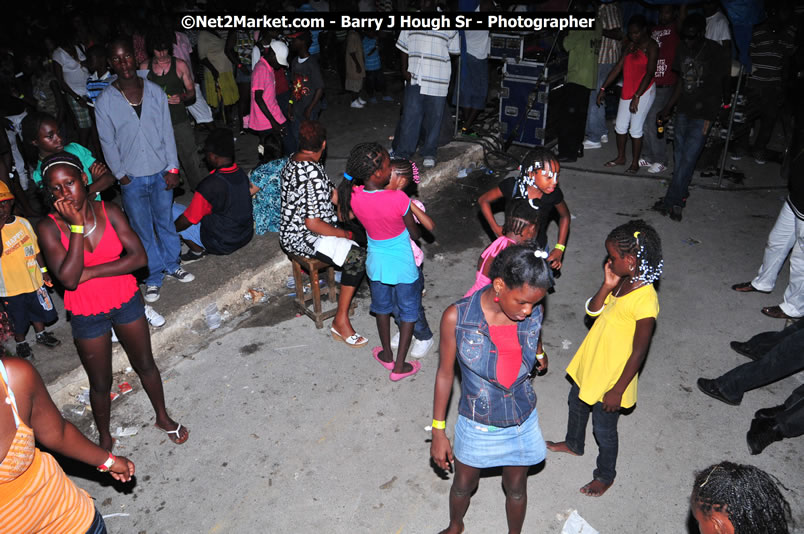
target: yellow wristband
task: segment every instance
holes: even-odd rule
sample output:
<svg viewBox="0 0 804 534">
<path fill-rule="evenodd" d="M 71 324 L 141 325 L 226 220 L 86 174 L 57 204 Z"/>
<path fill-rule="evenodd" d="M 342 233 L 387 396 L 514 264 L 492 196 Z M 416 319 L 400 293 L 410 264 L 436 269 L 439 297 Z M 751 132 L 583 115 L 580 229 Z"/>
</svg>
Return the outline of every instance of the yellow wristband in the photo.
<svg viewBox="0 0 804 534">
<path fill-rule="evenodd" d="M 536 354 L 536 358 L 537 360 L 541 360 L 544 359 L 545 355 L 545 352 L 541 352 Z"/>
<path fill-rule="evenodd" d="M 441 421 L 433 419 L 432 424 L 432 428 L 435 429 L 439 429 L 443 430 L 446 428 L 446 424 L 444 420 L 441 420 Z"/>
<path fill-rule="evenodd" d="M 82 225 L 70 225 L 70 232 L 73 233 L 78 233 L 83 234 L 84 230 L 84 226 Z"/>
<path fill-rule="evenodd" d="M 563 252 L 566 250 L 566 246 L 562 244 L 558 243 L 553 247 Z"/>
<path fill-rule="evenodd" d="M 43 274 L 48 272 L 48 268 L 46 267 L 40 267 L 40 272 L 43 273 Z"/>
</svg>

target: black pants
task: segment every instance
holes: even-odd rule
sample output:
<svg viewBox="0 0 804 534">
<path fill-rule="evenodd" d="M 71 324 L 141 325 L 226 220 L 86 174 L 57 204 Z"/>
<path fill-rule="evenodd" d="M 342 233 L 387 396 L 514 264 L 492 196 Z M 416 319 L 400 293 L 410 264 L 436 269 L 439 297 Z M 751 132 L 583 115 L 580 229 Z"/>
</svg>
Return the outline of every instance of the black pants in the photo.
<svg viewBox="0 0 804 534">
<path fill-rule="evenodd" d="M 720 390 L 725 397 L 735 402 L 742 400 L 743 392 L 775 382 L 804 369 L 804 328 L 796 325 L 804 322 L 800 321 L 771 337 L 768 333 L 761 334 L 765 342 L 772 338 L 777 340 L 773 347 L 759 359 L 739 366 L 716 379 Z M 785 411 L 776 416 L 777 424 L 784 437 L 794 437 L 804 434 L 804 386 L 799 386 L 785 401 Z M 755 337 L 748 343 L 754 342 Z"/>
<path fill-rule="evenodd" d="M 749 85 L 746 89 L 746 95 L 752 107 L 757 106 L 761 110 L 758 120 L 759 124 L 753 146 L 753 151 L 760 152 L 765 150 L 772 136 L 773 130 L 784 102 L 784 91 L 781 83 L 767 83 L 757 82 Z M 737 150 L 745 152 L 750 150 L 749 131 L 735 143 Z"/>
<path fill-rule="evenodd" d="M 550 103 L 550 113 L 557 113 L 556 127 L 558 139 L 559 157 L 575 157 L 583 144 L 590 90 L 582 85 L 572 83 L 568 83 L 551 94 Z"/>
</svg>

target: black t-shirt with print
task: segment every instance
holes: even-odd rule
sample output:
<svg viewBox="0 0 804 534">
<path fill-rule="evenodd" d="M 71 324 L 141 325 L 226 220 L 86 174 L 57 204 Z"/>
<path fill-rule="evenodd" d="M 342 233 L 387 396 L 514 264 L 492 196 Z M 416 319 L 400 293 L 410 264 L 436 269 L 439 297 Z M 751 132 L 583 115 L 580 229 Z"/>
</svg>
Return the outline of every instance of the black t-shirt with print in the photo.
<svg viewBox="0 0 804 534">
<path fill-rule="evenodd" d="M 701 47 L 696 50 L 691 50 L 684 41 L 679 43 L 674 61 L 673 68 L 679 75 L 678 83 L 681 83 L 681 93 L 677 106 L 677 111 L 693 119 L 715 120 L 721 104 L 723 92 L 723 78 L 728 75 L 731 61 L 727 50 L 716 42 L 705 38 Z"/>
<path fill-rule="evenodd" d="M 531 208 L 538 212 L 539 227 L 539 231 L 535 240 L 537 245 L 543 250 L 547 243 L 547 228 L 554 206 L 558 204 L 564 200 L 563 191 L 558 186 L 551 194 L 543 194 L 542 198 L 528 200 Z M 516 177 L 510 177 L 501 181 L 498 186 L 504 198 L 508 201 L 517 198 L 522 198 L 516 184 Z"/>
<path fill-rule="evenodd" d="M 296 57 L 291 66 L 290 86 L 291 96 L 294 101 L 294 117 L 298 120 L 302 120 L 302 115 L 309 106 L 313 99 L 316 91 L 324 88 L 324 84 L 319 65 L 315 58 L 311 56 L 302 62 Z"/>
</svg>

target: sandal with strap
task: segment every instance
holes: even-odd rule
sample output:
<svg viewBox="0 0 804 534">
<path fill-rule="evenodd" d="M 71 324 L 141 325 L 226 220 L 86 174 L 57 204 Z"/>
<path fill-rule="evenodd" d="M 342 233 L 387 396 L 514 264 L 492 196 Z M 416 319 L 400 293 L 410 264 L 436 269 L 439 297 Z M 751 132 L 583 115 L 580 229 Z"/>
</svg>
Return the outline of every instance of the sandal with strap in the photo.
<svg viewBox="0 0 804 534">
<path fill-rule="evenodd" d="M 155 426 L 160 430 L 168 434 L 169 439 L 174 443 L 178 445 L 185 443 L 189 438 L 189 430 L 181 424 L 177 423 L 178 426 L 173 430 L 166 430 L 156 425 Z M 187 432 L 183 439 L 181 436 L 181 431 L 183 427 Z M 175 435 L 175 438 L 171 436 L 171 435 Z"/>
<path fill-rule="evenodd" d="M 331 328 L 331 334 L 333 338 L 337 341 L 341 341 L 350 346 L 354 348 L 364 347 L 368 342 L 368 339 L 362 336 L 355 332 L 352 336 L 345 337 L 332 327 Z"/>
</svg>

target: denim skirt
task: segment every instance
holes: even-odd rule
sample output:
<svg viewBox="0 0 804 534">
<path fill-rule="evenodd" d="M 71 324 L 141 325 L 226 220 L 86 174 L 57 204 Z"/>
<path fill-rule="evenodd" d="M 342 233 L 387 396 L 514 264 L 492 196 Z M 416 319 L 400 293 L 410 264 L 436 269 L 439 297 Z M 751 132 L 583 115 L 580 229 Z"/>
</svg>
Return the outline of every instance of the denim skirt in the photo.
<svg viewBox="0 0 804 534">
<path fill-rule="evenodd" d="M 459 415 L 455 426 L 454 439 L 454 455 L 463 464 L 477 468 L 485 468 L 505 466 L 531 466 L 542 462 L 546 456 L 546 445 L 539 426 L 537 410 L 535 408 L 523 425 L 500 428 L 481 424 Z"/>
</svg>

